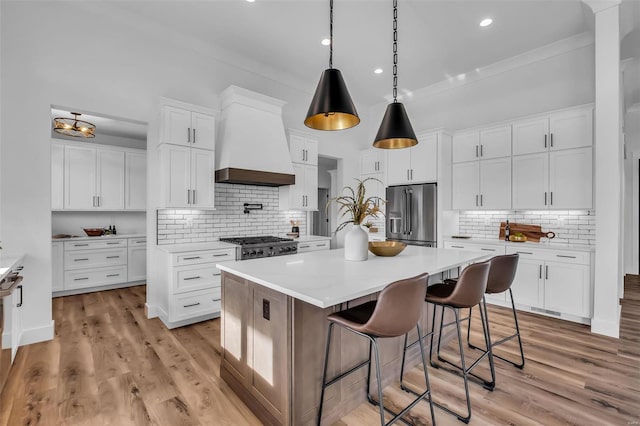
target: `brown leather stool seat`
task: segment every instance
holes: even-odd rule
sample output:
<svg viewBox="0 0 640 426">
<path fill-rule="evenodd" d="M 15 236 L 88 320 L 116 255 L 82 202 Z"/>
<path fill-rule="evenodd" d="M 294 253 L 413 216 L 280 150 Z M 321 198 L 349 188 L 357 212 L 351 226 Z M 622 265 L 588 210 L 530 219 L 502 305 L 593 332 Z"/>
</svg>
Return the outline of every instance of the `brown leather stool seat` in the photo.
<svg viewBox="0 0 640 426">
<path fill-rule="evenodd" d="M 426 384 L 426 390 L 399 413 L 395 413 L 385 408 L 383 404 L 382 381 L 380 370 L 380 363 L 377 339 L 404 336 L 416 327 L 420 337 L 422 333 L 419 321 L 423 307 L 423 300 L 427 285 L 428 273 L 416 277 L 394 282 L 386 286 L 375 301 L 368 302 L 342 311 L 331 314 L 327 317 L 329 324 L 328 328 L 323 372 L 321 397 L 318 415 L 317 424 L 321 425 L 325 389 L 363 366 L 368 366 L 367 383 L 367 397 L 370 403 L 379 406 L 381 425 L 390 425 L 402 417 L 421 400 L 428 398 L 431 412 L 432 424 L 435 424 L 435 419 L 423 343 L 420 339 L 421 356 Z M 369 354 L 368 359 L 328 381 L 326 379 L 332 331 L 335 324 L 369 340 Z M 377 382 L 378 398 L 377 402 L 372 398 L 370 393 L 371 363 L 372 353 L 375 353 L 375 363 Z M 385 410 L 394 416 L 389 422 L 385 424 Z"/>
</svg>

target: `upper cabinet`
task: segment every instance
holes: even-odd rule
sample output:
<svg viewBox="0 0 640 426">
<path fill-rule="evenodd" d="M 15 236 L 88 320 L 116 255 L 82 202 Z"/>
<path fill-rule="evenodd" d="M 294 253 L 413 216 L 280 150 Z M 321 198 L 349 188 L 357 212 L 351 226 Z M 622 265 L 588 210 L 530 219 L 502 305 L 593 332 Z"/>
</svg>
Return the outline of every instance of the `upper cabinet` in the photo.
<svg viewBox="0 0 640 426">
<path fill-rule="evenodd" d="M 310 137 L 297 133 L 290 132 L 289 139 L 289 143 L 291 160 L 293 163 L 304 164 L 315 166 L 318 164 L 318 145 L 317 140 L 313 139 Z"/>
<path fill-rule="evenodd" d="M 214 203 L 216 114 L 213 110 L 168 99 L 163 99 L 161 106 L 160 135 L 160 147 L 162 186 L 162 196 L 161 207 L 168 208 L 182 207 L 187 208 L 214 209 Z"/>
<path fill-rule="evenodd" d="M 521 120 L 513 123 L 513 155 L 520 155 L 558 150 L 593 146 L 592 120 L 593 114 L 593 108 L 589 106 L 560 111 L 544 116 Z"/>
<path fill-rule="evenodd" d="M 289 130 L 289 140 L 290 156 L 295 177 L 295 184 L 279 187 L 280 210 L 294 210 L 311 211 L 318 210 L 318 142 L 311 135 L 301 132 Z"/>
<path fill-rule="evenodd" d="M 478 129 L 456 133 L 453 137 L 453 163 L 457 163 L 485 159 L 499 158 L 511 155 L 511 140 L 512 136 L 511 131 L 511 125 L 500 126 L 482 129 Z"/>
<path fill-rule="evenodd" d="M 386 173 L 387 185 L 397 185 L 417 183 L 434 182 L 438 181 L 438 173 L 437 169 L 438 159 L 438 133 L 431 133 L 418 136 L 418 144 L 410 148 L 387 150 Z"/>
<path fill-rule="evenodd" d="M 160 143 L 164 143 L 214 150 L 215 146 L 216 119 L 214 113 L 206 113 L 199 111 L 195 107 L 180 103 L 180 107 L 164 103 L 162 107 L 162 112 L 160 138 Z"/>
<path fill-rule="evenodd" d="M 385 151 L 380 149 L 373 148 L 362 152 L 361 155 L 361 175 L 366 175 L 373 174 L 384 173 L 385 169 Z"/>
<path fill-rule="evenodd" d="M 77 142 L 52 141 L 52 210 L 146 210 L 146 152 L 103 145 L 93 145 Z"/>
</svg>

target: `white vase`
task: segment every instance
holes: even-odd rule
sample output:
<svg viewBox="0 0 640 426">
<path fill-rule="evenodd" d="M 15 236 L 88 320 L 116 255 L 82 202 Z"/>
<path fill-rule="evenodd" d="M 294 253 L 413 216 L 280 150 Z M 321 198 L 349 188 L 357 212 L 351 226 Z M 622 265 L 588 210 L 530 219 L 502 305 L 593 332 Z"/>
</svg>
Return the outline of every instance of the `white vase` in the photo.
<svg viewBox="0 0 640 426">
<path fill-rule="evenodd" d="M 344 244 L 345 250 L 344 252 L 345 260 L 354 261 L 363 261 L 368 259 L 368 233 L 359 225 L 353 225 L 350 231 L 345 236 Z"/>
</svg>

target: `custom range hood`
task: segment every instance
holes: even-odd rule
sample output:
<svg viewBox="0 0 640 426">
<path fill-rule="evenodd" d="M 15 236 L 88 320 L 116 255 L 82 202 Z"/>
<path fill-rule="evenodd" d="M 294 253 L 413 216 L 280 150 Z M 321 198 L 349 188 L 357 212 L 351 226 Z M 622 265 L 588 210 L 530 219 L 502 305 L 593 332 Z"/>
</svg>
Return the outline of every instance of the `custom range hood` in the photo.
<svg viewBox="0 0 640 426">
<path fill-rule="evenodd" d="M 282 108 L 285 102 L 235 86 L 230 86 L 221 93 L 221 114 L 219 140 L 217 144 L 215 181 L 219 183 L 229 183 L 268 186 L 278 186 L 295 184 L 295 180 L 282 118 Z"/>
</svg>

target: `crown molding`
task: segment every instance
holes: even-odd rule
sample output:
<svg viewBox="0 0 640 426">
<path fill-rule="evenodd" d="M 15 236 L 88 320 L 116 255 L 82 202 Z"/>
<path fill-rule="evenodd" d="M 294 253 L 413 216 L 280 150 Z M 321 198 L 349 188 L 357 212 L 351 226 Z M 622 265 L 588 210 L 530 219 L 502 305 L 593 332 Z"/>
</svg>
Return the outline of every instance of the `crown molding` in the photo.
<svg viewBox="0 0 640 426">
<path fill-rule="evenodd" d="M 595 14 L 616 6 L 618 6 L 621 4 L 621 0 L 582 0 L 582 2 L 588 6 L 593 12 Z"/>
</svg>

